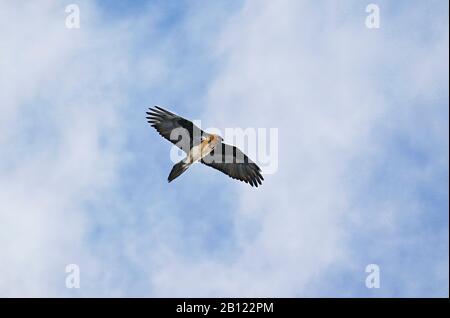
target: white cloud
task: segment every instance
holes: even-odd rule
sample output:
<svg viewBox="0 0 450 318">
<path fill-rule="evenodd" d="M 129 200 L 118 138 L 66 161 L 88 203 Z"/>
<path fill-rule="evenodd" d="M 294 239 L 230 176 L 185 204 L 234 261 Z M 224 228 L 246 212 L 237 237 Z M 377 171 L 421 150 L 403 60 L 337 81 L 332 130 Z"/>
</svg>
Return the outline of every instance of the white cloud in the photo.
<svg viewBox="0 0 450 318">
<path fill-rule="evenodd" d="M 0 167 L 0 199 L 2 206 L 0 215 L 2 258 L 0 265 L 0 294 L 6 296 L 61 296 L 64 292 L 64 265 L 74 262 L 86 264 L 95 261 L 86 246 L 85 236 L 89 229 L 87 210 L 83 205 L 94 198 L 114 180 L 120 155 L 116 150 L 121 142 L 116 118 L 117 112 L 125 97 L 114 91 L 115 84 L 123 73 L 121 55 L 111 50 L 110 40 L 116 30 L 113 25 L 109 30 L 96 28 L 90 19 L 95 12 L 88 2 L 80 2 L 82 22 L 80 30 L 66 30 L 64 6 L 53 1 L 44 1 L 37 3 L 31 2 L 18 8 L 13 2 L 2 2 L 0 10 L 2 48 L 0 52 L 1 69 L 0 84 L 2 91 L 0 102 L 2 114 L 0 128 L 0 144 L 2 161 Z"/>
</svg>

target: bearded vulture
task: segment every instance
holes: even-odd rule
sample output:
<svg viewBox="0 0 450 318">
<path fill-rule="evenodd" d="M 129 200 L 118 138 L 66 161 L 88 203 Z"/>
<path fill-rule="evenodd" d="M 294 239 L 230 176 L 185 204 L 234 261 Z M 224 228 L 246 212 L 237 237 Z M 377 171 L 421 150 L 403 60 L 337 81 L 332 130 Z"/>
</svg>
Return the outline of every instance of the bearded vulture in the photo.
<svg viewBox="0 0 450 318">
<path fill-rule="evenodd" d="M 171 182 L 189 168 L 189 166 L 196 162 L 200 162 L 224 173 L 234 179 L 242 181 L 256 187 L 261 184 L 264 179 L 261 174 L 261 169 L 240 150 L 236 147 L 223 143 L 223 139 L 218 135 L 207 133 L 199 128 L 190 121 L 164 109 L 156 105 L 147 112 L 147 119 L 151 126 L 155 128 L 160 135 L 174 144 L 186 153 L 187 156 L 181 161 L 174 165 L 168 177 L 168 182 Z"/>
</svg>

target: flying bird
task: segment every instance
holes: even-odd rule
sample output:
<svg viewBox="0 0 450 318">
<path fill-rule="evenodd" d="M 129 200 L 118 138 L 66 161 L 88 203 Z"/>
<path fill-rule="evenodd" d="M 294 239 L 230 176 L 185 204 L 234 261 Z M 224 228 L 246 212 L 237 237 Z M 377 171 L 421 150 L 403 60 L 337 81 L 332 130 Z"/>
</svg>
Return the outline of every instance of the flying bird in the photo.
<svg viewBox="0 0 450 318">
<path fill-rule="evenodd" d="M 148 121 L 157 131 L 160 135 L 174 144 L 186 153 L 186 157 L 178 163 L 174 165 L 168 177 L 169 183 L 186 171 L 192 164 L 199 162 L 222 172 L 234 179 L 242 181 L 256 187 L 261 184 L 264 179 L 261 174 L 261 169 L 251 159 L 235 146 L 225 144 L 221 136 L 207 133 L 199 128 L 190 121 L 158 106 L 155 106 L 146 112 Z"/>
</svg>

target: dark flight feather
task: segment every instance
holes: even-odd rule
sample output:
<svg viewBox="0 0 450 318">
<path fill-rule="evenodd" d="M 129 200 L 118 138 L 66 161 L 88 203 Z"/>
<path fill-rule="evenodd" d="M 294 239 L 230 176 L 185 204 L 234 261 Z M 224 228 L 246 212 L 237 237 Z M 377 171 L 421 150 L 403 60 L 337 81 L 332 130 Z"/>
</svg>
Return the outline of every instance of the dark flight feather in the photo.
<svg viewBox="0 0 450 318">
<path fill-rule="evenodd" d="M 204 164 L 220 171 L 235 179 L 246 182 L 252 186 L 258 187 L 264 179 L 261 174 L 261 169 L 246 155 L 236 147 L 227 144 L 221 143 L 211 153 L 204 157 L 201 161 Z"/>
<path fill-rule="evenodd" d="M 209 135 L 199 128 L 190 121 L 158 106 L 149 109 L 146 117 L 151 126 L 157 130 L 159 134 L 177 146 L 185 152 L 188 153 L 193 146 L 198 145 L 201 141 L 201 135 Z"/>
</svg>

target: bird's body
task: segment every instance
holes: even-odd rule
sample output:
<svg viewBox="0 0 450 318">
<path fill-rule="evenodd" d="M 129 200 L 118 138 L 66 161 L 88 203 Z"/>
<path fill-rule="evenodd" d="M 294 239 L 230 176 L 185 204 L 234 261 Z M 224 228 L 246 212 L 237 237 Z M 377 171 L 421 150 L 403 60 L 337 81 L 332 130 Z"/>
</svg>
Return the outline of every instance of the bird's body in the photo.
<svg viewBox="0 0 450 318">
<path fill-rule="evenodd" d="M 220 143 L 220 136 L 215 135 L 211 134 L 211 135 L 202 140 L 200 144 L 197 145 L 192 148 L 187 156 L 188 162 L 193 163 L 203 158 L 209 154 L 210 154 L 213 149 L 214 149 L 216 145 Z"/>
<path fill-rule="evenodd" d="M 190 121 L 183 118 L 160 107 L 151 108 L 147 115 L 148 122 L 158 131 L 160 135 L 170 141 L 184 151 L 187 155 L 184 159 L 174 165 L 169 175 L 168 180 L 170 182 L 179 176 L 185 171 L 195 162 L 200 162 L 216 169 L 230 176 L 231 178 L 246 182 L 253 186 L 261 185 L 263 178 L 261 174 L 261 169 L 242 152 L 238 148 L 222 143 L 223 139 L 218 135 L 206 133 L 196 126 Z"/>
</svg>

